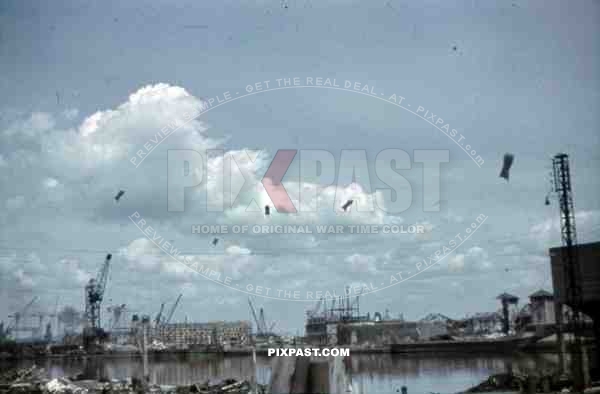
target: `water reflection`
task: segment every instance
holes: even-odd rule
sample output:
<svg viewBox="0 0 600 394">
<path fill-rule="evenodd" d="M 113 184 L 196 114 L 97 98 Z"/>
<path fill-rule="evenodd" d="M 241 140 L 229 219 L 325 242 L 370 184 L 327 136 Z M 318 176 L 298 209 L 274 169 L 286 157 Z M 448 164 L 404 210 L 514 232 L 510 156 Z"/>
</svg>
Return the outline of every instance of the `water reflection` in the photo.
<svg viewBox="0 0 600 394">
<path fill-rule="evenodd" d="M 352 356 L 350 362 L 353 385 L 363 393 L 386 393 L 395 392 L 406 385 L 409 393 L 435 392 L 444 393 L 454 393 L 479 383 L 491 374 L 511 371 L 518 372 L 527 372 L 556 368 L 558 358 L 552 355 L 503 357 L 499 356 L 468 356 L 464 357 L 452 356 L 425 356 L 385 354 L 361 355 Z M 255 372 L 251 356 L 235 356 L 197 355 L 167 355 L 151 358 L 149 364 L 150 379 L 155 384 L 185 384 L 200 383 L 208 380 L 215 381 L 227 378 L 251 380 Z M 52 377 L 69 376 L 81 374 L 90 379 L 125 379 L 132 376 L 142 376 L 142 359 L 123 357 L 91 357 L 87 359 L 48 359 L 36 362 L 38 365 L 44 367 Z M 267 384 L 270 378 L 270 359 L 258 356 L 257 361 L 256 379 L 259 383 Z M 21 361 L 19 366 L 26 367 L 32 365 L 34 361 Z"/>
<path fill-rule="evenodd" d="M 503 357 L 499 356 L 488 357 L 484 356 L 472 356 L 460 357 L 444 355 L 440 356 L 401 355 L 395 354 L 376 354 L 368 355 L 363 354 L 351 357 L 352 369 L 353 373 L 374 373 L 381 376 L 387 374 L 392 375 L 419 376 L 433 370 L 439 376 L 445 376 L 453 374 L 458 370 L 491 370 L 521 372 L 525 373 L 547 368 L 554 368 L 558 362 L 558 358 L 552 355 Z"/>
<path fill-rule="evenodd" d="M 402 386 L 406 386 L 409 393 L 427 393 L 431 392 L 448 393 L 454 393 L 478 384 L 492 374 L 512 371 L 517 372 L 525 372 L 538 371 L 546 369 L 556 369 L 558 358 L 550 355 L 538 356 L 494 357 L 476 356 L 459 357 L 453 356 L 426 356 L 386 354 L 382 355 L 360 355 L 351 357 L 353 385 L 362 393 L 387 393 L 399 391 Z"/>
</svg>

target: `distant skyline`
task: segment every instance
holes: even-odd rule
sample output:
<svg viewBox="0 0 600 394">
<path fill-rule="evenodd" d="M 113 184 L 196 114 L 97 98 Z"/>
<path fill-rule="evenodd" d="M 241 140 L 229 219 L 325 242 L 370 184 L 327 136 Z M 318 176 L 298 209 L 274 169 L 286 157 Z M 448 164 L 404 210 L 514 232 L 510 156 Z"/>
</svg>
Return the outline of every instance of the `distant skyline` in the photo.
<svg viewBox="0 0 600 394">
<path fill-rule="evenodd" d="M 233 287 L 259 286 L 304 294 L 355 285 L 379 286 L 443 248 L 481 215 L 488 217 L 464 244 L 428 270 L 397 286 L 362 297 L 361 310 L 419 319 L 432 312 L 455 317 L 498 309 L 497 295 L 506 291 L 525 299 L 540 288 L 551 290 L 548 248 L 560 245 L 558 205 L 543 203 L 550 186 L 551 158 L 561 151 L 570 154 L 579 243 L 600 241 L 600 132 L 600 31 L 598 2 L 525 1 L 476 3 L 469 1 L 289 1 L 286 9 L 277 1 L 227 1 L 209 4 L 189 0 L 82 3 L 74 1 L 37 2 L 6 0 L 0 9 L 0 79 L 0 226 L 0 321 L 38 295 L 40 306 L 52 312 L 57 302 L 83 309 L 83 285 L 98 272 L 107 252 L 114 255 L 103 308 L 122 303 L 154 317 L 164 301 L 168 305 L 184 294 L 174 319 L 202 321 L 251 319 L 245 293 L 206 280 L 160 250 L 129 218 L 137 211 L 163 240 L 193 261 L 231 278 Z M 260 180 L 278 149 L 327 150 L 338 162 L 342 149 L 366 150 L 371 184 L 359 179 L 361 197 L 380 198 L 369 194 L 386 185 L 375 177 L 375 156 L 386 148 L 407 151 L 412 167 L 398 171 L 411 183 L 412 205 L 399 215 L 379 211 L 336 217 L 332 206 L 348 196 L 335 196 L 337 179 L 318 203 L 313 194 L 301 197 L 307 206 L 328 203 L 331 209 L 295 216 L 274 212 L 273 224 L 350 225 L 424 225 L 427 234 L 228 234 L 213 248 L 211 234 L 192 234 L 193 224 L 262 225 L 263 213 L 245 211 L 252 197 L 244 194 L 232 210 L 207 212 L 206 205 L 220 200 L 215 180 L 224 168 L 218 158 L 208 160 L 210 181 L 185 192 L 185 211 L 168 212 L 168 150 L 217 148 L 234 154 L 245 175 Z M 370 86 L 365 95 L 342 89 L 298 88 L 268 91 L 224 104 L 187 123 L 188 114 L 229 92 L 232 98 L 282 78 L 335 80 Z M 282 331 L 302 330 L 305 312 L 317 303 L 269 299 L 255 295 L 254 301 Z M 449 162 L 442 164 L 439 179 L 425 178 L 414 150 L 448 150 Z M 137 168 L 130 159 L 173 120 L 186 124 L 164 140 Z M 296 156 L 283 180 L 293 201 L 298 199 L 300 167 Z M 465 137 L 459 142 L 415 114 L 420 107 L 435 117 Z M 498 176 L 506 152 L 515 154 L 508 182 Z M 439 203 L 431 201 L 424 189 L 439 183 Z M 330 181 L 311 178 L 311 193 Z M 465 143 L 484 161 L 480 167 L 465 149 Z M 392 94 L 403 98 L 404 109 L 390 103 Z M 245 149 L 262 151 L 256 160 L 248 159 Z M 255 196 L 261 206 L 271 202 L 264 193 Z M 126 191 L 117 203 L 113 198 L 119 190 Z M 424 209 L 438 203 L 439 213 Z"/>
</svg>

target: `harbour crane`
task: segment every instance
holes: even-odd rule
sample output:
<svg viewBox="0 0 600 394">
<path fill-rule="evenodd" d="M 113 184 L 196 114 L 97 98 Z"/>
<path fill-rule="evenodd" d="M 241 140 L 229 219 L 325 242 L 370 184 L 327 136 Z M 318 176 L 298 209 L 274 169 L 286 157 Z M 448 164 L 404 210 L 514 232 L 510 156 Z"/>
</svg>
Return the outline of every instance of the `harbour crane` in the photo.
<svg viewBox="0 0 600 394">
<path fill-rule="evenodd" d="M 108 273 L 112 256 L 111 254 L 107 254 L 104 262 L 96 278 L 91 278 L 85 288 L 85 326 L 83 332 L 83 338 L 84 346 L 87 350 L 91 350 L 91 345 L 97 345 L 99 341 L 105 338 L 106 334 L 101 327 L 101 306 L 108 278 Z"/>
<path fill-rule="evenodd" d="M 260 309 L 259 316 L 261 327 L 261 331 L 262 331 L 266 333 L 267 331 L 267 325 L 265 319 L 264 311 L 262 307 Z"/>
<path fill-rule="evenodd" d="M 38 319 L 38 323 L 37 327 L 33 330 L 32 335 L 35 339 L 42 339 L 42 334 L 44 317 L 48 316 L 47 315 L 46 313 L 42 312 L 38 312 L 36 313 L 32 313 L 28 316 L 33 317 L 37 317 Z"/>
<path fill-rule="evenodd" d="M 179 294 L 178 298 L 177 299 L 173 305 L 167 316 L 166 321 L 165 319 L 164 324 L 169 324 L 177 307 L 179 303 L 181 298 L 182 298 L 182 294 Z"/>
<path fill-rule="evenodd" d="M 155 326 L 159 326 L 161 324 L 162 314 L 164 310 L 165 305 L 164 301 L 161 305 L 160 309 L 158 313 L 155 318 Z"/>
<path fill-rule="evenodd" d="M 59 321 L 58 316 L 58 312 L 59 296 L 57 296 L 55 304 L 54 312 L 48 315 L 50 319 L 54 320 L 55 327 L 53 332 L 55 336 L 58 336 L 58 325 Z"/>
<path fill-rule="evenodd" d="M 96 330 L 101 328 L 101 322 L 100 309 L 105 290 L 108 277 L 108 273 L 112 256 L 111 254 L 107 254 L 106 258 L 96 279 L 92 278 L 85 287 L 86 305 L 85 313 L 88 329 Z"/>
<path fill-rule="evenodd" d="M 275 324 L 276 323 L 272 323 L 269 328 L 265 316 L 264 310 L 261 306 L 257 317 L 256 309 L 249 296 L 248 300 L 253 318 L 256 324 L 257 328 L 257 336 L 267 337 L 268 336 L 276 336 L 272 330 Z"/>
<path fill-rule="evenodd" d="M 318 314 L 322 305 L 324 304 L 324 299 L 325 298 L 321 297 L 313 309 L 308 311 L 307 314 L 311 317 L 316 317 Z"/>
<path fill-rule="evenodd" d="M 250 298 L 248 298 L 248 300 L 250 308 L 252 315 L 257 327 L 257 335 L 263 335 L 264 333 L 262 330 L 262 328 L 259 320 L 257 316 L 256 311 L 252 302 Z"/>
<path fill-rule="evenodd" d="M 127 307 L 126 304 L 121 304 L 119 305 L 114 305 L 110 306 L 107 308 L 107 312 L 112 313 L 109 324 L 110 330 L 114 330 L 117 326 L 121 319 L 121 317 L 123 313 Z"/>
<path fill-rule="evenodd" d="M 6 333 L 8 334 L 12 331 L 18 331 L 22 329 L 20 326 L 20 322 L 23 317 L 25 317 L 28 311 L 34 303 L 39 299 L 36 295 L 34 298 L 19 311 L 12 315 L 9 315 L 9 318 L 13 318 L 14 320 L 13 324 L 11 325 L 6 329 Z"/>
</svg>

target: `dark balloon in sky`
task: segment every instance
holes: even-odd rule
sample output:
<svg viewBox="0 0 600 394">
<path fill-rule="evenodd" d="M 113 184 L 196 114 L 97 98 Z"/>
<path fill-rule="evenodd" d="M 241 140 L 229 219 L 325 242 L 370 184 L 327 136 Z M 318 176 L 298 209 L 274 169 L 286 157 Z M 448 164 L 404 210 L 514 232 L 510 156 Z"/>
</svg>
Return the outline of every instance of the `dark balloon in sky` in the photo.
<svg viewBox="0 0 600 394">
<path fill-rule="evenodd" d="M 509 171 L 513 163 L 514 159 L 514 155 L 507 153 L 504 156 L 503 162 L 503 166 L 499 176 L 502 178 L 506 179 L 508 182 L 509 178 Z"/>
<path fill-rule="evenodd" d="M 118 201 L 119 201 L 122 196 L 124 195 L 125 191 L 122 190 L 121 189 L 115 197 L 115 200 Z"/>
</svg>

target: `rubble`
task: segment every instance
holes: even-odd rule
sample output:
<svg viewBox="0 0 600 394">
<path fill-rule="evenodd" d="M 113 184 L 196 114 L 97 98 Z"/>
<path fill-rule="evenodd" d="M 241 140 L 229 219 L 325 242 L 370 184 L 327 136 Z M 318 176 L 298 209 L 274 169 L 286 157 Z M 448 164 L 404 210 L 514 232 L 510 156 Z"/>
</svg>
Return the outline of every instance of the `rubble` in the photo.
<svg viewBox="0 0 600 394">
<path fill-rule="evenodd" d="M 202 384 L 195 384 L 182 386 L 145 384 L 139 379 L 133 378 L 123 381 L 113 380 L 109 381 L 87 380 L 80 380 L 76 377 L 72 378 L 59 378 L 49 379 L 44 370 L 34 365 L 27 369 L 14 369 L 3 373 L 0 377 L 0 394 L 27 393 L 54 394 L 91 394 L 160 393 L 185 394 L 190 393 L 213 394 L 248 394 L 252 391 L 250 383 L 246 380 L 238 381 L 234 379 L 227 379 L 218 383 L 206 382 Z M 259 385 L 257 389 L 258 393 L 266 393 L 266 386 Z"/>
<path fill-rule="evenodd" d="M 561 380 L 558 374 L 546 374 L 542 373 L 537 375 L 528 375 L 516 373 L 504 373 L 490 376 L 488 379 L 476 386 L 462 393 L 479 393 L 505 391 L 509 391 L 526 392 L 523 390 L 529 390 L 533 387 L 536 392 L 545 393 L 561 391 L 572 385 L 572 380 Z"/>
<path fill-rule="evenodd" d="M 74 394 L 77 393 L 83 393 L 87 391 L 85 389 L 74 385 L 68 380 L 63 378 L 56 378 L 45 384 L 45 389 L 50 393 L 64 393 L 69 392 Z"/>
</svg>

